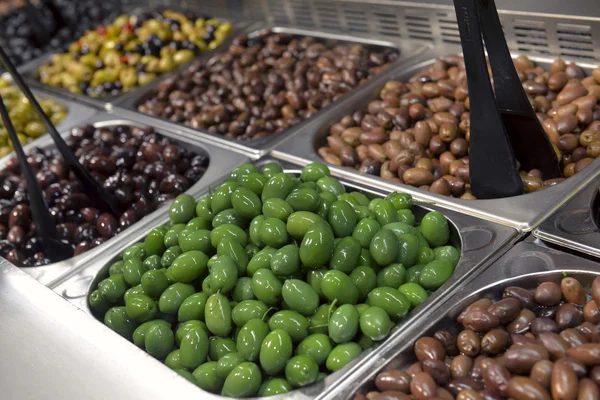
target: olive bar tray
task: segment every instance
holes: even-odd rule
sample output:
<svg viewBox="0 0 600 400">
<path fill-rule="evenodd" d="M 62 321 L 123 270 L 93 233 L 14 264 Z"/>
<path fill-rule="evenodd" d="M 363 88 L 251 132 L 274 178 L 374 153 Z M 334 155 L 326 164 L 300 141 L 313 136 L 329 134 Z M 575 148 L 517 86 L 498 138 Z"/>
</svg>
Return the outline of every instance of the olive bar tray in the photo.
<svg viewBox="0 0 600 400">
<path fill-rule="evenodd" d="M 370 81 L 387 74 L 394 66 L 401 66 L 415 56 L 426 51 L 428 47 L 405 40 L 386 41 L 367 39 L 354 36 L 344 35 L 266 25 L 258 23 L 249 26 L 242 32 L 251 38 L 266 30 L 276 33 L 285 33 L 301 37 L 308 37 L 348 44 L 358 44 L 373 48 L 385 48 L 392 49 L 398 52 L 398 57 L 387 70 L 376 75 L 369 80 Z M 243 141 L 238 141 L 226 138 L 222 135 L 211 133 L 204 129 L 195 129 L 181 124 L 177 124 L 179 132 L 183 135 L 192 137 L 199 140 L 217 144 L 249 155 L 254 158 L 258 158 L 274 148 L 277 143 L 296 132 L 306 131 L 307 124 L 325 114 L 333 106 L 345 103 L 351 94 L 356 92 L 362 86 L 358 86 L 342 96 L 338 100 L 318 111 L 306 120 L 302 121 L 280 133 L 259 139 L 251 139 Z M 147 86 L 137 89 L 113 104 L 115 111 L 118 115 L 133 119 L 137 115 L 145 115 L 137 111 L 137 105 L 144 101 L 152 96 L 155 88 L 162 82 L 173 77 L 173 73 L 152 82 Z M 224 44 L 219 47 L 219 52 L 225 48 Z M 149 117 L 155 119 L 160 119 L 160 117 Z M 205 58 L 217 53 L 212 53 Z M 173 124 L 165 120 L 160 120 Z"/>
<path fill-rule="evenodd" d="M 329 166 L 338 176 L 352 177 L 363 182 L 371 182 L 375 185 L 393 190 L 401 190 L 411 194 L 420 200 L 433 202 L 438 205 L 516 228 L 522 231 L 531 231 L 544 219 L 563 204 L 572 196 L 591 182 L 594 177 L 600 175 L 600 157 L 578 174 L 555 186 L 537 192 L 509 198 L 488 200 L 469 200 L 449 197 L 422 190 L 412 186 L 396 183 L 373 175 L 363 174 L 352 168 L 336 166 Z M 329 128 L 343 117 L 358 110 L 365 109 L 370 102 L 378 98 L 379 91 L 390 78 L 406 82 L 410 77 L 431 65 L 438 58 L 452 53 L 448 49 L 460 52 L 459 48 L 448 47 L 444 49 L 434 49 L 407 67 L 399 67 L 388 72 L 386 80 L 378 79 L 367 84 L 352 94 L 345 102 L 332 106 L 327 113 L 312 121 L 302 131 L 295 134 L 275 148 L 273 152 L 274 157 L 302 164 L 306 164 L 315 161 L 323 161 L 317 153 L 318 148 L 326 144 Z M 552 59 L 529 56 L 532 60 L 542 67 L 549 67 Z M 580 62 L 578 64 L 588 73 L 596 66 Z"/>
<path fill-rule="evenodd" d="M 413 352 L 414 342 L 421 337 L 431 335 L 438 329 L 445 329 L 458 334 L 459 326 L 454 320 L 466 306 L 481 298 L 500 299 L 504 288 L 510 286 L 521 286 L 532 290 L 540 283 L 548 281 L 559 283 L 563 277 L 568 276 L 578 279 L 588 290 L 594 278 L 600 275 L 600 265 L 595 262 L 537 244 L 529 238 L 516 245 L 490 266 L 474 275 L 468 280 L 439 307 L 391 341 L 386 342 L 376 350 L 365 364 L 352 375 L 347 376 L 344 384 L 326 394 L 322 397 L 327 400 L 342 398 L 351 400 L 356 392 L 366 394 L 369 390 L 374 390 L 373 379 L 381 371 L 393 368 L 405 368 L 417 360 Z"/>
<path fill-rule="evenodd" d="M 145 225 L 145 221 L 151 221 L 169 208 L 163 206 L 113 237 L 95 248 L 67 260 L 43 266 L 20 268 L 25 272 L 47 286 L 64 275 L 70 274 L 106 253 L 106 249 L 117 243 L 125 242 L 129 236 L 136 233 L 139 227 Z M 157 133 L 174 140 L 178 144 L 190 149 L 195 153 L 205 154 L 209 156 L 208 168 L 201 178 L 185 192 L 194 196 L 204 190 L 217 180 L 227 171 L 249 160 L 242 155 L 208 144 L 197 144 L 191 143 L 167 130 L 163 129 L 156 129 Z M 146 124 L 142 124 L 122 119 L 117 119 L 112 115 L 105 112 L 101 112 L 79 124 L 91 124 L 96 127 L 104 127 L 118 125 L 127 125 L 135 127 L 153 126 Z M 30 144 L 42 148 L 48 148 L 53 146 L 53 141 L 49 136 L 45 136 Z M 5 167 L 9 159 L 14 155 L 10 154 L 0 160 L 0 170 Z M 69 134 L 69 129 L 60 134 L 66 138 Z"/>
<path fill-rule="evenodd" d="M 444 213 L 450 222 L 452 244 L 461 247 L 461 257 L 452 277 L 420 306 L 415 309 L 408 317 L 394 328 L 391 335 L 384 343 L 390 343 L 406 329 L 420 320 L 422 314 L 436 308 L 439 303 L 471 275 L 484 268 L 512 246 L 519 237 L 518 232 L 511 228 L 426 204 L 416 203 L 416 215 L 421 218 L 428 210 L 438 210 Z M 55 291 L 69 301 L 86 312 L 92 314 L 88 302 L 88 296 L 100 280 L 107 276 L 109 266 L 128 246 L 141 240 L 154 228 L 168 221 L 168 210 L 163 207 L 152 219 L 148 218 L 138 226 L 136 232 L 118 241 L 114 241 L 92 260 L 89 261 L 87 266 L 61 282 L 52 286 Z M 316 398 L 342 384 L 351 372 L 365 363 L 377 352 L 377 348 L 365 351 L 350 365 L 331 375 L 321 382 L 283 395 L 269 398 L 273 400 L 284 399 L 303 399 Z M 341 180 L 344 186 L 370 194 L 384 196 L 390 192 L 373 186 L 365 186 L 347 181 Z M 287 173 L 299 174 L 301 169 L 289 163 L 277 161 Z M 260 166 L 274 159 L 267 157 L 256 163 Z M 203 393 L 203 397 L 215 399 L 224 397 Z M 206 190 L 202 193 L 198 193 L 197 198 L 207 194 Z M 172 373 L 165 365 L 165 374 Z M 182 378 L 182 384 L 187 381 Z"/>
</svg>

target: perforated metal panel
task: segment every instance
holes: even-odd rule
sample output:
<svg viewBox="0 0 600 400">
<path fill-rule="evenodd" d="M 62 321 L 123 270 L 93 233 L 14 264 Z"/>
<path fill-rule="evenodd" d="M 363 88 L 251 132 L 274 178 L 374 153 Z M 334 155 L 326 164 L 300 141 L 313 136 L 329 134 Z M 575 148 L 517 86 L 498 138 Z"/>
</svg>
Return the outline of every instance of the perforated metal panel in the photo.
<svg viewBox="0 0 600 400">
<path fill-rule="evenodd" d="M 370 1 L 340 0 L 242 0 L 243 7 L 250 18 L 262 19 L 278 25 L 345 33 L 382 39 L 405 38 L 434 44 L 436 46 L 460 46 L 460 40 L 454 12 L 452 6 L 436 4 L 429 2 L 420 3 L 390 0 Z M 560 10 L 549 10 L 546 6 L 544 14 L 531 12 L 504 10 L 499 11 L 508 43 L 511 50 L 529 54 L 559 56 L 600 61 L 600 16 L 593 17 L 561 15 Z M 600 5 L 595 1 L 589 1 L 590 14 L 600 14 Z M 541 0 L 536 2 L 542 6 L 548 3 Z"/>
</svg>

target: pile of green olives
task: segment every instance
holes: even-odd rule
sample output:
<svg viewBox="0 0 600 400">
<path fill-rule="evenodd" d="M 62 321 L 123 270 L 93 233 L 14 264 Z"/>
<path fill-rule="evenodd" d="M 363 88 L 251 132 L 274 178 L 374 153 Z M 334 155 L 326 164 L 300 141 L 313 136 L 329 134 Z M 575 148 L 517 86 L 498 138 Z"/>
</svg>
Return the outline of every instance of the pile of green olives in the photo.
<svg viewBox="0 0 600 400">
<path fill-rule="evenodd" d="M 10 117 L 21 143 L 25 144 L 44 134 L 47 130 L 33 109 L 28 100 L 18 88 L 5 79 L 0 78 L 0 95 L 9 112 Z M 62 104 L 50 99 L 37 99 L 44 111 L 50 118 L 53 124 L 57 124 L 66 117 L 67 111 L 66 107 Z M 6 130 L 2 121 L 0 119 L 0 157 L 4 156 L 12 151 L 13 147 Z"/>
<path fill-rule="evenodd" d="M 42 64 L 37 72 L 37 77 L 44 84 L 57 87 L 63 87 L 71 92 L 96 97 L 119 94 L 150 82 L 160 74 L 172 71 L 178 66 L 191 60 L 197 55 L 207 50 L 216 48 L 231 33 L 232 27 L 230 22 L 207 18 L 197 18 L 189 13 L 185 14 L 169 10 L 120 16 L 110 24 L 85 33 L 80 39 L 70 45 L 68 52 L 53 55 L 49 63 Z"/>
<path fill-rule="evenodd" d="M 392 327 L 450 278 L 459 260 L 460 250 L 448 244 L 450 237 L 449 221 L 438 211 L 429 212 L 419 221 L 412 212 L 413 200 L 409 194 L 393 193 L 384 198 L 371 198 L 360 192 L 346 190 L 324 164 L 314 163 L 305 167 L 299 177 L 284 172 L 277 163 L 268 163 L 259 171 L 254 164 L 244 164 L 233 170 L 229 178 L 209 195 L 197 201 L 187 194 L 178 195 L 169 209 L 170 223 L 152 230 L 141 243 L 132 244 L 108 270 L 109 277 L 99 282 L 89 297 L 90 308 L 112 329 L 204 390 L 230 397 L 266 396 L 285 393 L 321 380 L 329 373 L 343 368 L 367 348 L 387 338 Z"/>
</svg>

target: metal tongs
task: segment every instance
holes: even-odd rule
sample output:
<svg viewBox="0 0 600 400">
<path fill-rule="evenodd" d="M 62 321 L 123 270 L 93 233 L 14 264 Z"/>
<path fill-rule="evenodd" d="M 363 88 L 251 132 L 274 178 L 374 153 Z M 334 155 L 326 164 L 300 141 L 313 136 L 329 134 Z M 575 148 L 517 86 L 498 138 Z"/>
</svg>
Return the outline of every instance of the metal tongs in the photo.
<svg viewBox="0 0 600 400">
<path fill-rule="evenodd" d="M 73 248 L 59 239 L 56 227 L 52 219 L 43 193 L 29 164 L 25 153 L 10 118 L 2 97 L 0 95 L 0 113 L 6 129 L 15 151 L 23 174 L 26 180 L 28 191 L 28 197 L 37 234 L 41 239 L 42 245 L 48 257 L 53 263 L 69 258 L 73 255 Z M 85 191 L 95 206 L 103 212 L 111 212 L 117 217 L 121 215 L 121 210 L 119 204 L 113 196 L 105 190 L 79 162 L 68 146 L 59 134 L 6 54 L 4 50 L 0 45 L 0 61 L 29 101 L 32 107 L 46 127 L 65 161 L 81 182 Z"/>
<path fill-rule="evenodd" d="M 523 184 L 519 174 L 517 160 L 525 170 L 540 169 L 545 179 L 561 178 L 561 168 L 555 152 L 538 119 L 523 89 L 512 60 L 502 29 L 496 6 L 493 0 L 454 0 L 454 4 L 464 56 L 470 102 L 470 170 L 471 190 L 474 196 L 481 199 L 487 199 L 516 196 L 523 193 Z M 495 97 L 491 86 L 482 39 L 482 33 L 487 49 L 494 81 Z"/>
</svg>

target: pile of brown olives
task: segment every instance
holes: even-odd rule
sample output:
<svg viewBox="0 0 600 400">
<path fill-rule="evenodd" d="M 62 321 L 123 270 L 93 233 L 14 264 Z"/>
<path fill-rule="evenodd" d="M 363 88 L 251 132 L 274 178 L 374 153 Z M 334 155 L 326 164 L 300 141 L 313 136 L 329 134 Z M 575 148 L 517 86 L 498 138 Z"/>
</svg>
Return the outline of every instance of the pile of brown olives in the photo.
<svg viewBox="0 0 600 400">
<path fill-rule="evenodd" d="M 451 328 L 439 330 L 431 337 L 422 337 L 415 342 L 414 353 L 418 361 L 405 370 L 391 369 L 379 373 L 374 382 L 378 391 L 356 394 L 354 400 L 414 399 L 501 400 L 600 399 L 600 276 L 594 280 L 591 287 L 591 297 L 587 295 L 583 285 L 576 279 L 567 276 L 559 283 L 543 282 L 534 290 L 513 286 L 505 288 L 502 299 L 494 302 L 487 298 L 479 299 L 462 311 L 456 319 L 462 330 L 455 335 Z"/>
<path fill-rule="evenodd" d="M 132 244 L 107 269 L 108 274 L 89 295 L 89 306 L 106 325 L 206 391 L 232 397 L 266 396 L 284 393 L 312 384 L 347 365 L 365 349 L 386 339 L 391 329 L 451 277 L 460 257 L 460 251 L 449 244 L 450 224 L 440 212 L 432 211 L 417 219 L 414 214 L 410 195 L 393 193 L 384 198 L 371 198 L 360 192 L 350 191 L 331 175 L 326 165 L 317 163 L 306 166 L 299 177 L 284 172 L 277 163 L 268 163 L 259 171 L 254 164 L 245 164 L 234 169 L 229 178 L 209 195 L 197 201 L 187 194 L 179 195 L 169 209 L 170 223 L 153 229 L 141 243 Z"/>
<path fill-rule="evenodd" d="M 102 243 L 183 192 L 202 177 L 208 165 L 208 156 L 204 154 L 194 154 L 184 147 L 154 132 L 152 128 L 140 128 L 123 125 L 114 125 L 96 128 L 90 125 L 72 128 L 67 143 L 80 162 L 119 202 L 124 212 L 120 217 L 99 211 L 85 192 L 80 182 L 69 168 L 56 148 L 33 148 L 28 155 L 28 160 L 43 191 L 61 240 L 73 246 L 76 256 Z M 18 161 L 13 156 L 0 174 L 0 255 L 19 266 L 35 266 L 49 263 L 36 234 L 28 201 L 26 181 L 21 173 Z"/>
<path fill-rule="evenodd" d="M 195 62 L 185 71 L 162 82 L 138 105 L 138 111 L 237 140 L 257 139 L 278 133 L 306 119 L 354 88 L 390 66 L 398 54 L 394 49 L 370 47 L 264 30 L 252 35 L 240 35 L 227 50 L 215 55 L 205 62 Z"/>
<path fill-rule="evenodd" d="M 367 108 L 347 115 L 330 127 L 326 145 L 318 149 L 319 155 L 330 164 L 356 168 L 361 172 L 417 187 L 438 194 L 471 199 L 469 166 L 470 106 L 463 57 L 452 55 L 438 59 L 429 67 L 410 78 L 408 82 L 388 81 L 379 94 L 379 98 L 369 103 Z M 580 171 L 600 155 L 600 68 L 595 68 L 588 77 L 579 65 L 556 59 L 547 71 L 522 55 L 513 61 L 523 86 L 560 160 L 564 164 L 563 178 L 545 179 L 539 170 L 520 171 L 526 194 L 557 184 Z"/>
<path fill-rule="evenodd" d="M 20 90 L 5 79 L 0 78 L 0 95 L 9 112 L 10 117 L 21 143 L 25 144 L 45 133 L 46 129 L 26 98 Z M 53 124 L 57 124 L 66 117 L 67 111 L 66 107 L 62 104 L 54 100 L 46 99 L 37 99 L 41 107 L 48 116 Z M 0 157 L 4 156 L 12 151 L 13 147 L 6 131 L 2 120 L 0 120 Z"/>
<path fill-rule="evenodd" d="M 46 85 L 62 87 L 73 93 L 81 93 L 93 97 L 118 94 L 149 82 L 160 74 L 172 71 L 178 66 L 191 60 L 197 55 L 207 50 L 216 48 L 231 32 L 231 24 L 217 19 L 197 18 L 189 13 L 183 13 L 168 10 L 161 12 L 150 12 L 131 15 L 120 15 L 112 24 L 99 26 L 94 30 L 88 31 L 78 40 L 69 46 L 69 52 L 53 55 L 49 63 L 42 65 L 37 72 L 38 79 Z"/>
</svg>

